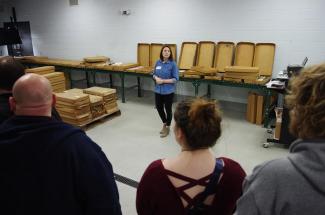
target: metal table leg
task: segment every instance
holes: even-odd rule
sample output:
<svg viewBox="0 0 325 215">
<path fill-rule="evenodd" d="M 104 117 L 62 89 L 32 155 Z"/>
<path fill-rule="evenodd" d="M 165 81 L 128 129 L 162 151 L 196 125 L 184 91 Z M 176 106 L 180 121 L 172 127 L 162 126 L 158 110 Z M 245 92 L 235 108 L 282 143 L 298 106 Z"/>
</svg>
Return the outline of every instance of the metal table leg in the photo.
<svg viewBox="0 0 325 215">
<path fill-rule="evenodd" d="M 141 86 L 141 81 L 140 77 L 137 77 L 137 83 L 138 93 L 138 97 L 142 97 Z"/>
<path fill-rule="evenodd" d="M 125 77 L 123 73 L 119 73 L 119 74 L 121 81 L 121 86 L 122 90 L 121 88 L 122 103 L 125 103 L 125 91 L 124 87 L 125 89 L 124 82 L 124 77 Z"/>
<path fill-rule="evenodd" d="M 196 80 L 193 82 L 192 83 L 195 88 L 195 95 L 197 98 L 198 94 L 200 83 L 198 80 Z"/>
<path fill-rule="evenodd" d="M 265 97 L 264 112 L 264 118 L 263 116 L 264 122 L 264 127 L 267 127 L 269 123 L 270 119 L 269 118 L 270 105 L 270 101 L 272 93 L 270 89 L 265 88 L 264 91 L 265 91 L 266 99 Z"/>
<path fill-rule="evenodd" d="M 110 88 L 113 88 L 114 84 L 113 86 L 113 78 L 112 74 L 109 74 L 110 82 Z"/>
<path fill-rule="evenodd" d="M 211 85 L 209 84 L 207 84 L 207 98 L 209 98 L 210 100 L 211 96 Z"/>
</svg>

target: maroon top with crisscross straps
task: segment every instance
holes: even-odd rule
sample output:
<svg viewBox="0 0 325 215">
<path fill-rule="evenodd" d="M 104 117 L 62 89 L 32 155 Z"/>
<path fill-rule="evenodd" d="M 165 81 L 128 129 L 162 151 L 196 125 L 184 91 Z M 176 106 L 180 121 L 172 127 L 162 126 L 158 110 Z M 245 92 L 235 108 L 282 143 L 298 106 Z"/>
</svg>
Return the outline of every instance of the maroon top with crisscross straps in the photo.
<svg viewBox="0 0 325 215">
<path fill-rule="evenodd" d="M 193 199 L 183 191 L 197 185 L 206 186 L 211 176 L 211 174 L 200 179 L 196 180 L 165 169 L 162 163 L 162 160 L 153 161 L 146 170 L 138 186 L 136 204 L 138 214 L 143 215 L 151 214 L 160 215 L 174 214 L 181 215 L 186 214 L 187 211 L 193 204 L 198 196 L 197 194 Z M 216 193 L 212 205 L 208 207 L 206 214 L 213 214 L 224 215 L 233 214 L 237 200 L 240 196 L 242 192 L 242 183 L 246 174 L 238 163 L 230 159 L 222 157 L 223 163 L 224 161 L 223 175 L 219 183 L 217 184 Z M 167 176 L 172 176 L 187 182 L 185 185 L 175 188 Z M 185 209 L 182 202 L 181 197 L 189 204 Z"/>
</svg>

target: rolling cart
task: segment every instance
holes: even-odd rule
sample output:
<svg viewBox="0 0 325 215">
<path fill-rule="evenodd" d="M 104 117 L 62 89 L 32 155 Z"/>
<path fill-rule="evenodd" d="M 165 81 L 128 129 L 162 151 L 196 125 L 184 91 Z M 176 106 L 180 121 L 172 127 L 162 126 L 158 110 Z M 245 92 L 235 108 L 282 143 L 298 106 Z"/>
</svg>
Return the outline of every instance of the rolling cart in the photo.
<svg viewBox="0 0 325 215">
<path fill-rule="evenodd" d="M 285 71 L 280 72 L 278 77 L 274 80 L 270 81 L 266 86 L 270 88 L 278 93 L 278 97 L 277 104 L 275 109 L 276 115 L 276 121 L 274 125 L 266 131 L 274 137 L 272 138 L 267 138 L 266 142 L 262 144 L 264 148 L 268 148 L 272 144 L 280 144 L 286 146 L 284 147 L 289 147 L 292 142 L 297 138 L 290 134 L 289 129 L 290 120 L 289 111 L 285 104 L 284 99 L 289 79 L 293 76 L 298 75 L 309 59 L 306 57 L 303 61 L 302 65 L 289 65 Z"/>
</svg>

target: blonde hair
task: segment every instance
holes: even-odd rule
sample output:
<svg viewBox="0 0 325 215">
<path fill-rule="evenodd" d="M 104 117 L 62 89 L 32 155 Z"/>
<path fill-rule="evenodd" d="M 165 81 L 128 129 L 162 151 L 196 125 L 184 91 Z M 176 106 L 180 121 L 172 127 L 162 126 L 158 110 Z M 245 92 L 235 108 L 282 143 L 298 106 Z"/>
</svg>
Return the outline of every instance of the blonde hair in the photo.
<svg viewBox="0 0 325 215">
<path fill-rule="evenodd" d="M 294 135 L 300 138 L 306 139 L 325 138 L 325 64 L 320 64 L 322 65 L 317 65 L 304 69 L 301 74 L 295 77 L 290 81 L 289 86 L 289 93 L 286 97 L 286 103 L 290 110 L 291 108 L 290 115 L 291 119 L 290 124 L 290 132 Z"/>
</svg>

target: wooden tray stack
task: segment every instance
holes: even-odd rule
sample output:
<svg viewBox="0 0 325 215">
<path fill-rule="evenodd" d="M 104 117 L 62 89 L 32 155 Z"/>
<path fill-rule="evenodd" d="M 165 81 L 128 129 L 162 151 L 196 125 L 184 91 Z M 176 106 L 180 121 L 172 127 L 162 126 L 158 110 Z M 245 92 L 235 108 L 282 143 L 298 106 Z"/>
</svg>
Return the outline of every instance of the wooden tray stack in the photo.
<svg viewBox="0 0 325 215">
<path fill-rule="evenodd" d="M 123 72 L 124 71 L 131 68 L 138 66 L 138 63 L 115 63 L 110 66 L 112 66 L 112 70 L 115 71 Z"/>
<path fill-rule="evenodd" d="M 196 63 L 197 62 L 196 66 L 191 67 L 191 69 L 185 72 L 184 77 L 199 78 L 203 77 L 204 76 L 215 76 L 217 72 L 217 70 L 213 67 L 214 57 L 215 47 L 215 43 L 211 41 L 200 41 L 199 43 L 197 57 Z"/>
<path fill-rule="evenodd" d="M 260 125 L 263 123 L 263 116 L 264 96 L 253 92 L 249 92 L 248 94 L 247 105 L 246 117 L 247 121 Z"/>
<path fill-rule="evenodd" d="M 234 81 L 239 82 L 241 82 L 246 80 L 250 82 L 257 80 L 259 73 L 259 68 L 257 67 L 253 67 L 253 63 L 255 48 L 255 44 L 250 42 L 241 42 L 237 43 L 235 55 L 234 66 L 229 66 L 225 67 L 225 71 L 224 80 Z"/>
<path fill-rule="evenodd" d="M 42 75 L 55 72 L 55 67 L 53 66 L 43 66 L 41 67 L 40 67 L 25 69 L 26 74 L 27 73 L 36 73 L 34 74 Z"/>
<path fill-rule="evenodd" d="M 151 54 L 150 56 L 151 51 L 151 47 L 150 43 L 138 43 L 137 46 L 137 62 L 138 66 L 126 69 L 125 72 L 133 72 L 137 73 L 150 74 L 153 70 L 153 66 L 152 68 L 150 64 Z"/>
<path fill-rule="evenodd" d="M 83 62 L 82 63 L 87 66 L 101 66 L 108 65 L 110 61 L 110 58 L 109 58 L 105 56 L 96 56 L 92 57 L 87 57 L 83 58 Z"/>
<path fill-rule="evenodd" d="M 137 65 L 126 69 L 125 72 L 132 72 L 145 74 L 149 74 L 153 72 L 155 64 L 160 58 L 160 54 L 161 50 L 164 45 L 164 44 L 160 43 L 138 43 L 137 50 Z M 173 54 L 174 59 L 176 59 L 176 44 L 165 44 L 167 45 L 169 46 Z"/>
<path fill-rule="evenodd" d="M 44 74 L 43 76 L 47 78 L 50 81 L 53 91 L 57 93 L 62 92 L 66 90 L 65 86 L 65 77 L 63 72 L 51 72 L 53 73 Z"/>
<path fill-rule="evenodd" d="M 90 101 L 90 108 L 93 120 L 94 119 L 100 117 L 106 114 L 106 110 L 104 106 L 103 98 L 102 96 L 98 96 L 87 94 L 84 95 L 89 95 Z M 84 94 L 83 89 L 79 89 L 75 88 L 73 89 L 71 89 L 64 92 L 67 93 L 74 93 L 77 95 Z"/>
<path fill-rule="evenodd" d="M 90 107 L 93 119 L 103 116 L 106 112 L 106 110 L 104 104 L 103 97 L 99 96 L 91 95 L 89 95 L 90 99 Z"/>
<path fill-rule="evenodd" d="M 39 67 L 28 69 L 25 70 L 26 73 L 33 73 L 44 76 L 46 78 L 50 81 L 53 91 L 53 92 L 57 93 L 65 91 L 66 87 L 66 83 L 65 77 L 63 72 L 56 72 L 54 66 L 42 66 L 44 67 Z"/>
<path fill-rule="evenodd" d="M 259 68 L 259 77 L 256 81 L 256 83 L 261 84 L 265 84 L 271 79 L 273 68 L 275 54 L 276 44 L 274 43 L 257 43 L 255 47 L 254 59 L 253 66 Z"/>
<path fill-rule="evenodd" d="M 194 42 L 183 42 L 182 45 L 179 59 L 178 63 L 179 71 L 179 76 L 182 77 L 183 77 L 186 71 L 187 70 L 191 69 L 194 65 L 195 67 L 196 59 L 196 55 L 198 44 Z M 188 73 L 187 76 L 188 76 L 192 75 Z"/>
<path fill-rule="evenodd" d="M 107 114 L 111 114 L 116 112 L 119 111 L 116 100 L 117 98 L 116 93 L 116 89 L 107 88 L 99 87 L 92 87 L 90 88 L 84 89 L 84 93 L 92 95 L 101 96 L 103 99 L 105 109 Z"/>
<path fill-rule="evenodd" d="M 150 48 L 150 61 L 149 59 L 150 65 L 153 69 L 156 63 L 160 58 L 160 53 L 163 46 L 163 44 L 161 43 L 151 43 Z"/>
<path fill-rule="evenodd" d="M 56 108 L 64 122 L 77 126 L 83 126 L 91 122 L 92 118 L 90 107 L 90 100 L 89 95 L 81 93 L 73 92 L 65 92 L 61 93 L 56 93 L 56 97 L 57 99 L 56 104 Z"/>
<path fill-rule="evenodd" d="M 223 77 L 225 72 L 225 68 L 226 66 L 230 66 L 232 65 L 234 52 L 235 44 L 232 42 L 225 41 L 221 41 L 219 42 L 218 42 L 215 50 L 214 67 L 217 71 L 217 74 L 214 76 L 204 76 L 204 79 L 215 80 L 223 80 Z"/>
<path fill-rule="evenodd" d="M 46 56 L 30 56 L 16 57 L 15 55 L 15 59 L 23 60 L 34 61 L 42 60 L 46 59 L 45 60 L 49 58 Z"/>
</svg>

